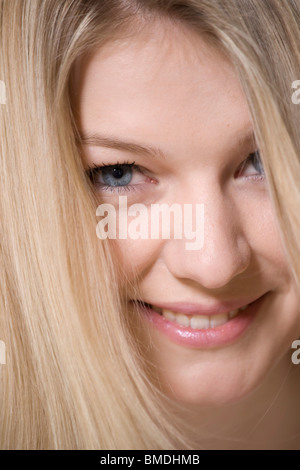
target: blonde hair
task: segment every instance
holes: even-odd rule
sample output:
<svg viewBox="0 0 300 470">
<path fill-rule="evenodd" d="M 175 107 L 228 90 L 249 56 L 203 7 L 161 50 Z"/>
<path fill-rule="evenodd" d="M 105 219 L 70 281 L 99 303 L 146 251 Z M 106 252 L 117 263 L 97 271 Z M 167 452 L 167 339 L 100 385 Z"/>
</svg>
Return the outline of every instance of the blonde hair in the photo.
<svg viewBox="0 0 300 470">
<path fill-rule="evenodd" d="M 300 76 L 299 44 L 300 7 L 294 1 L 264 0 L 72 0 L 0 0 L 1 35 L 0 60 L 0 79 L 6 83 L 7 104 L 0 107 L 1 148 L 0 169 L 0 245 L 1 255 L 0 278 L 0 338 L 6 344 L 6 364 L 0 367 L 0 448 L 5 449 L 167 449 L 192 448 L 195 444 L 187 441 L 182 423 L 168 416 L 168 401 L 151 381 L 146 352 L 133 333 L 133 321 L 123 305 L 118 286 L 119 273 L 108 243 L 96 239 L 95 196 L 84 172 L 76 136 L 76 126 L 72 108 L 71 84 L 72 72 L 76 60 L 90 50 L 156 19 L 168 18 L 193 28 L 222 50 L 235 65 L 248 100 L 272 196 L 296 278 L 300 279 L 298 235 L 300 231 L 298 213 L 300 193 L 297 178 L 300 173 L 299 111 L 291 100 L 291 83 Z"/>
</svg>

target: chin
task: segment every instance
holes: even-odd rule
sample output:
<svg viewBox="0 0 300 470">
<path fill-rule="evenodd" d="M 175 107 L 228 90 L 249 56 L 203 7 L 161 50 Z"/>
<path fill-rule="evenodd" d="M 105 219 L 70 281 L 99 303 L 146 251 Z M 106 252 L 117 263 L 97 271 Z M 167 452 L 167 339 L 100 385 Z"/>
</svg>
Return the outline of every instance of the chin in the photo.
<svg viewBox="0 0 300 470">
<path fill-rule="evenodd" d="M 198 407 L 214 406 L 215 407 L 237 403 L 246 398 L 252 393 L 255 387 L 250 387 L 242 390 L 234 384 L 227 383 L 224 388 L 220 383 L 218 390 L 213 389 L 202 383 L 195 384 L 194 381 L 190 387 L 188 383 L 183 384 L 179 384 L 176 386 L 172 386 L 169 384 L 165 386 L 164 390 L 168 397 L 181 404 L 188 405 L 192 405 Z"/>
<path fill-rule="evenodd" d="M 179 403 L 201 407 L 227 405 L 237 403 L 246 399 L 263 383 L 268 371 L 271 369 L 265 361 L 258 361 L 254 364 L 244 363 L 237 360 L 227 361 L 225 359 L 218 362 L 213 360 L 191 364 L 188 367 L 186 362 L 182 367 L 171 364 L 159 367 L 159 382 L 165 394 L 174 400 Z"/>
</svg>

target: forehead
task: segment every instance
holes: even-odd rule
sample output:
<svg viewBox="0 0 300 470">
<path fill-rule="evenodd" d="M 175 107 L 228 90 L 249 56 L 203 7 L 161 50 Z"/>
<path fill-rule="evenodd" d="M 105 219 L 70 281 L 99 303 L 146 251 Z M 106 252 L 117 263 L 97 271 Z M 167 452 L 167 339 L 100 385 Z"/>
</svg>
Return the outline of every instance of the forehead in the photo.
<svg viewBox="0 0 300 470">
<path fill-rule="evenodd" d="M 233 67 L 221 52 L 211 47 L 197 32 L 172 24 L 157 25 L 149 27 L 143 31 L 108 43 L 81 60 L 76 66 L 75 75 L 76 104 L 79 111 L 79 126 L 82 132 L 90 134 L 100 132 L 116 135 L 120 138 L 132 138 L 137 136 L 150 145 L 154 143 L 158 147 L 166 144 L 178 150 L 188 141 L 198 146 L 200 142 L 203 149 L 210 150 L 211 137 L 218 134 L 218 140 L 234 139 L 248 133 L 252 126 L 248 107 L 237 76 Z"/>
</svg>

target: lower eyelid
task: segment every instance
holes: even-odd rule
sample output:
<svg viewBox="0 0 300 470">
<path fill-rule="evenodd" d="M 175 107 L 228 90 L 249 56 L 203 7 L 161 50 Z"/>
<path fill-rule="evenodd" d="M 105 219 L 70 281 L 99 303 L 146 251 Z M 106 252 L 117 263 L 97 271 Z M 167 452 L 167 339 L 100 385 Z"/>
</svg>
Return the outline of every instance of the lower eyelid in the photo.
<svg viewBox="0 0 300 470">
<path fill-rule="evenodd" d="M 259 181 L 264 180 L 266 179 L 265 174 L 256 174 L 258 175 L 244 176 L 248 179 L 251 178 L 253 180 Z"/>
<path fill-rule="evenodd" d="M 140 183 L 138 184 L 118 186 L 110 186 L 102 184 L 98 184 L 98 188 L 96 189 L 113 193 L 115 192 L 119 193 L 124 192 L 131 192 L 129 191 L 135 192 L 143 190 L 143 189 L 139 187 L 143 185 L 143 183 Z"/>
</svg>

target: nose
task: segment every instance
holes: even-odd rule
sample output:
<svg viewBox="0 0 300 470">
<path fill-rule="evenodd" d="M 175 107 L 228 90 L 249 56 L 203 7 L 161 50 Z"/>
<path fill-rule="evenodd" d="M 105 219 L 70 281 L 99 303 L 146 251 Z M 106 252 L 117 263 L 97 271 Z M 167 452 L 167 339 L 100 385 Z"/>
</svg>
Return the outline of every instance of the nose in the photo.
<svg viewBox="0 0 300 470">
<path fill-rule="evenodd" d="M 203 243 L 201 248 L 193 249 L 187 249 L 187 241 L 184 236 L 180 239 L 169 239 L 164 245 L 162 255 L 168 270 L 174 277 L 191 281 L 201 285 L 208 289 L 215 289 L 220 288 L 228 284 L 232 279 L 246 270 L 250 263 L 251 251 L 250 245 L 237 209 L 233 200 L 229 198 L 225 198 L 220 189 L 214 191 L 213 195 L 207 195 L 203 204 Z M 195 207 L 194 203 L 191 207 Z"/>
</svg>

